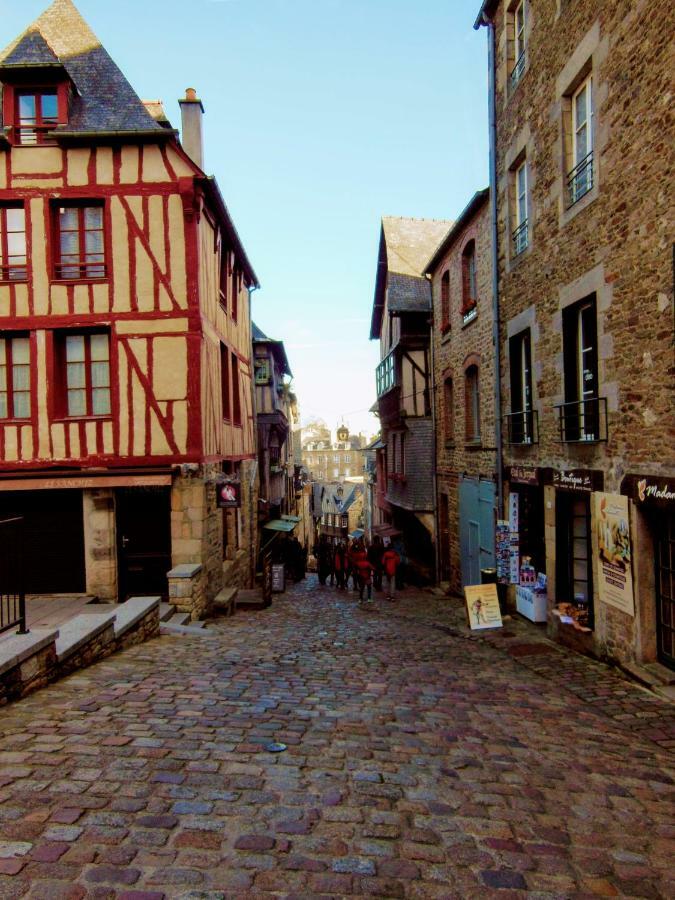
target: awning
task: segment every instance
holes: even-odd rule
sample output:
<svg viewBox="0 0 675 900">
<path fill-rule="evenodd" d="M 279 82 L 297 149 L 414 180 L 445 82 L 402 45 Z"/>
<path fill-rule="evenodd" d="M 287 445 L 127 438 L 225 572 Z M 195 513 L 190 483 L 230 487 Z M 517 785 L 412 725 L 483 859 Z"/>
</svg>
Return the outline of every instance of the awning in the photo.
<svg viewBox="0 0 675 900">
<path fill-rule="evenodd" d="M 296 524 L 301 522 L 301 517 L 297 516 L 289 515 L 282 515 L 281 518 L 284 521 L 296 523 Z"/>
<path fill-rule="evenodd" d="M 286 521 L 282 519 L 278 519 L 276 520 L 272 520 L 264 524 L 263 529 L 278 532 L 290 533 L 295 529 L 297 522 Z"/>
<path fill-rule="evenodd" d="M 380 438 L 372 444 L 365 449 L 369 450 L 377 450 L 386 448 L 387 444 Z"/>
<path fill-rule="evenodd" d="M 401 531 L 389 524 L 383 524 L 379 525 L 372 526 L 372 534 L 382 537 L 392 537 L 400 535 Z"/>
<path fill-rule="evenodd" d="M 363 529 L 355 529 L 351 534 L 350 532 L 349 537 L 352 539 L 359 539 L 363 537 L 365 533 Z"/>
</svg>

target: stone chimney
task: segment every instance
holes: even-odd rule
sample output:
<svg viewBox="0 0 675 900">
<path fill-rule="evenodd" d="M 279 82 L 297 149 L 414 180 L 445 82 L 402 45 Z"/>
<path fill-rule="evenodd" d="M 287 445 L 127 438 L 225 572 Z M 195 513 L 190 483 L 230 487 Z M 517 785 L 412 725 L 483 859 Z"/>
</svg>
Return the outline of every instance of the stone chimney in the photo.
<svg viewBox="0 0 675 900">
<path fill-rule="evenodd" d="M 178 100 L 181 108 L 182 124 L 182 146 L 193 161 L 202 169 L 204 168 L 203 151 L 203 130 L 202 123 L 204 108 L 201 101 L 198 97 L 194 88 L 188 88 L 184 99 Z"/>
</svg>

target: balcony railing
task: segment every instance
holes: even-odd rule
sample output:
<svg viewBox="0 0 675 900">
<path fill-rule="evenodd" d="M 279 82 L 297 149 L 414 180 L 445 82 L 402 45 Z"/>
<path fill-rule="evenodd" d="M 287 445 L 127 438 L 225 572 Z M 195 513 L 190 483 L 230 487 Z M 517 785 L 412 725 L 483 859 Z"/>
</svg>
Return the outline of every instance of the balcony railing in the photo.
<svg viewBox="0 0 675 900">
<path fill-rule="evenodd" d="M 22 560 L 23 532 L 23 517 L 17 517 L 0 521 L 0 633 L 16 628 L 19 635 L 27 633 L 24 582 Z"/>
<path fill-rule="evenodd" d="M 524 72 L 526 59 L 526 54 L 524 50 L 516 61 L 509 77 L 509 86 L 511 91 L 513 91 L 520 80 Z"/>
<path fill-rule="evenodd" d="M 568 208 L 572 206 L 593 188 L 594 183 L 593 160 L 593 151 L 581 160 L 567 175 Z"/>
<path fill-rule="evenodd" d="M 395 372 L 395 365 L 394 354 L 392 350 L 382 361 L 377 367 L 376 372 L 376 389 L 378 398 L 390 390 L 396 385 Z"/>
<path fill-rule="evenodd" d="M 603 397 L 592 397 L 584 400 L 565 403 L 554 407 L 558 410 L 559 424 L 559 441 L 567 443 L 583 443 L 606 442 L 608 438 L 607 411 L 607 399 Z"/>
<path fill-rule="evenodd" d="M 538 412 L 535 410 L 528 410 L 508 414 L 504 417 L 507 423 L 508 437 L 509 444 L 514 445 L 531 445 L 539 443 L 539 435 Z"/>
<path fill-rule="evenodd" d="M 528 219 L 525 219 L 512 233 L 513 248 L 514 256 L 516 256 L 523 252 L 527 247 L 529 242 Z"/>
</svg>

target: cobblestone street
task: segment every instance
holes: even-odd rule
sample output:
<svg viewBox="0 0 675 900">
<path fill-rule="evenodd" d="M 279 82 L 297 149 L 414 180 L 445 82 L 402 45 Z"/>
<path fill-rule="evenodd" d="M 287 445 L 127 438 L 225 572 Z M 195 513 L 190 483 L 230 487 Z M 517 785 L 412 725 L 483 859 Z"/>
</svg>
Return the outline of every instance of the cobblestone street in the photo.
<svg viewBox="0 0 675 900">
<path fill-rule="evenodd" d="M 456 602 L 409 590 L 395 605 L 377 601 L 374 610 L 361 611 L 350 595 L 319 587 L 313 575 L 277 599 L 271 609 L 215 621 L 211 637 L 164 637 L 122 653 L 0 711 L 0 897 L 153 899 L 168 898 L 384 896 L 391 897 L 675 897 L 672 866 L 675 825 L 670 752 L 673 707 L 597 664 L 506 629 L 500 636 L 467 634 Z M 286 743 L 287 751 L 273 754 L 264 748 L 271 740 Z"/>
</svg>

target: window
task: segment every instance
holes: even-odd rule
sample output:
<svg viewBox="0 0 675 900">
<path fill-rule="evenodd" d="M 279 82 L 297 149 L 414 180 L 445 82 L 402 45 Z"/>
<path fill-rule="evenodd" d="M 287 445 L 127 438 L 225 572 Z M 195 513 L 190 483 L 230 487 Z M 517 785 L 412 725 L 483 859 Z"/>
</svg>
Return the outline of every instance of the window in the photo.
<svg viewBox="0 0 675 900">
<path fill-rule="evenodd" d="M 509 441 L 513 444 L 530 444 L 534 442 L 534 427 L 532 405 L 531 348 L 530 330 L 528 329 L 511 338 L 509 348 L 510 372 L 511 406 L 512 413 L 509 417 Z"/>
<path fill-rule="evenodd" d="M 593 90 L 592 79 L 590 75 L 577 89 L 572 95 L 571 102 L 571 137 L 572 141 L 571 152 L 572 168 L 567 177 L 568 195 L 568 205 L 571 206 L 592 189 L 593 185 Z"/>
<path fill-rule="evenodd" d="M 595 294 L 585 299 L 563 311 L 563 354 L 565 402 L 561 410 L 561 436 L 564 441 L 595 441 L 600 439 L 599 425 L 598 370 L 597 343 L 597 323 Z"/>
<path fill-rule="evenodd" d="M 569 602 L 583 612 L 578 623 L 593 629 L 594 624 L 590 500 L 590 496 L 573 492 L 556 491 L 556 538 L 557 542 L 556 563 L 556 596 L 559 602 Z"/>
<path fill-rule="evenodd" d="M 441 281 L 441 333 L 447 333 L 450 329 L 450 280 L 449 271 L 443 273 Z"/>
<path fill-rule="evenodd" d="M 232 392 L 232 421 L 235 426 L 241 426 L 242 422 L 241 417 L 241 403 L 240 390 L 239 367 L 239 360 L 235 353 L 231 353 L 231 370 Z"/>
<path fill-rule="evenodd" d="M 30 346 L 28 336 L 0 337 L 0 419 L 19 419 L 30 418 L 31 411 L 30 394 Z"/>
<path fill-rule="evenodd" d="M 56 226 L 56 257 L 55 274 L 57 279 L 69 280 L 96 279 L 104 278 L 106 274 L 104 244 L 103 205 L 61 205 L 55 208 Z"/>
<path fill-rule="evenodd" d="M 515 228 L 512 235 L 514 257 L 526 250 L 529 242 L 528 227 L 528 185 L 527 162 L 523 161 L 521 165 L 516 169 L 514 178 L 515 186 L 514 222 Z"/>
<path fill-rule="evenodd" d="M 0 281 L 23 281 L 27 279 L 27 251 L 25 217 L 25 210 L 22 204 L 21 206 L 0 206 Z"/>
<path fill-rule="evenodd" d="M 334 468 L 333 472 L 333 476 L 334 478 L 338 478 L 339 476 L 339 468 Z"/>
<path fill-rule="evenodd" d="M 219 239 L 219 300 L 221 308 L 227 313 L 228 306 L 227 301 L 229 270 L 229 252 Z"/>
<path fill-rule="evenodd" d="M 510 85 L 511 89 L 515 88 L 523 74 L 525 66 L 525 43 L 526 9 L 525 0 L 520 0 L 513 13 L 513 20 L 512 24 L 513 32 L 513 54 L 514 64 L 510 74 Z"/>
<path fill-rule="evenodd" d="M 230 396 L 229 356 L 229 352 L 226 346 L 221 343 L 220 346 L 221 368 L 221 386 L 222 408 L 222 415 L 224 420 L 229 421 L 231 415 Z"/>
<path fill-rule="evenodd" d="M 454 407 L 453 384 L 452 378 L 445 378 L 443 388 L 443 401 L 444 405 L 443 410 L 444 433 L 446 442 L 451 442 L 454 438 Z"/>
<path fill-rule="evenodd" d="M 476 260 L 475 241 L 471 239 L 468 243 L 462 253 L 462 304 L 461 311 L 464 323 L 472 320 L 476 314 L 477 292 L 476 267 Z"/>
<path fill-rule="evenodd" d="M 231 274 L 232 290 L 231 311 L 232 319 L 236 322 L 238 315 L 238 296 L 241 284 L 241 278 L 240 273 L 233 265 Z"/>
<path fill-rule="evenodd" d="M 344 462 L 346 463 L 350 463 L 351 461 L 351 454 L 344 454 L 343 459 Z"/>
<path fill-rule="evenodd" d="M 333 457 L 333 462 L 335 463 L 339 463 L 340 459 L 340 458 L 339 454 L 334 454 Z"/>
<path fill-rule="evenodd" d="M 60 349 L 65 368 L 65 377 L 66 397 L 65 414 L 70 417 L 101 416 L 110 415 L 111 411 L 110 346 L 108 333 L 66 333 L 61 338 Z"/>
<path fill-rule="evenodd" d="M 467 368 L 465 375 L 465 436 L 467 443 L 479 443 L 481 438 L 480 431 L 479 379 L 479 373 L 477 365 L 472 365 Z"/>
<path fill-rule="evenodd" d="M 15 117 L 16 127 L 16 143 L 23 145 L 34 145 L 52 143 L 47 135 L 58 123 L 58 99 L 56 91 L 45 91 L 32 90 L 17 92 Z"/>
<path fill-rule="evenodd" d="M 395 386 L 395 371 L 394 356 L 392 351 L 379 365 L 376 370 L 376 386 L 378 398 Z"/>
</svg>

